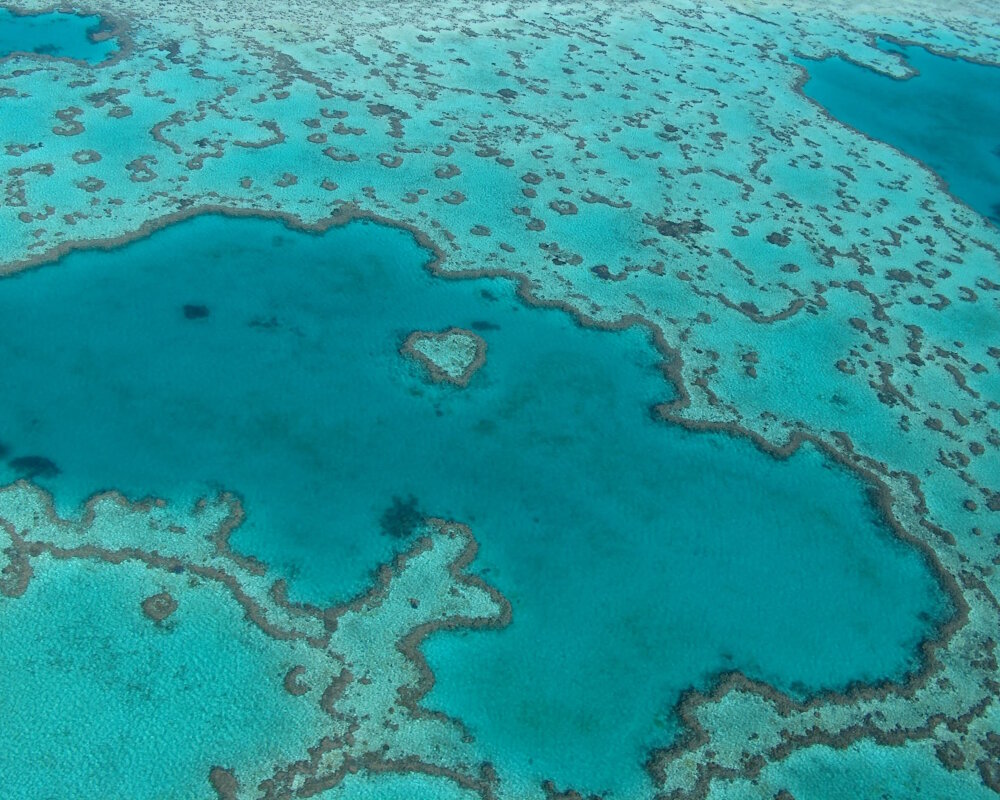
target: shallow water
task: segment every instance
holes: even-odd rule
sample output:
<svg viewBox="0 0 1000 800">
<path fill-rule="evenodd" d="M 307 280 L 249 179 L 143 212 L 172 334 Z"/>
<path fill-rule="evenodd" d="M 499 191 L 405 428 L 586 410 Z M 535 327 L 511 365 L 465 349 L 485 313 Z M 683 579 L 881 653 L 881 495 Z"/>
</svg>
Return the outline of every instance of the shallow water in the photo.
<svg viewBox="0 0 1000 800">
<path fill-rule="evenodd" d="M 5 480 L 32 470 L 66 510 L 105 487 L 185 502 L 223 487 L 243 496 L 249 519 L 233 538 L 235 548 L 260 556 L 293 579 L 292 596 L 324 603 L 362 591 L 374 567 L 405 543 L 380 532 L 379 519 L 394 497 L 416 496 L 421 511 L 469 523 L 482 545 L 475 567 L 513 603 L 513 623 L 505 631 L 436 635 L 425 648 L 439 681 L 426 703 L 463 718 L 491 756 L 525 777 L 628 795 L 648 780 L 641 769 L 647 746 L 667 744 L 677 732 L 671 711 L 684 688 L 707 687 L 718 672 L 737 668 L 796 696 L 901 675 L 916 667 L 917 643 L 947 611 L 944 597 L 919 554 L 892 537 L 857 480 L 808 448 L 782 462 L 728 435 L 689 432 L 652 419 L 649 406 L 670 396 L 654 350 L 640 330 L 614 333 L 583 329 L 562 312 L 525 308 L 504 281 L 447 281 L 422 269 L 429 257 L 405 231 L 357 222 L 321 236 L 291 231 L 277 221 L 200 216 L 113 251 L 87 251 L 0 282 L 0 379 L 6 387 L 0 438 L 8 448 Z M 426 384 L 422 370 L 397 354 L 402 340 L 414 329 L 439 330 L 453 325 L 476 329 L 488 344 L 487 363 L 464 390 Z"/>
<path fill-rule="evenodd" d="M 60 562 L 48 564 L 22 598 L 2 600 L 0 670 L 3 677 L 0 708 L 5 740 L 0 753 L 3 796 L 42 800 L 55 797 L 92 798 L 122 797 L 137 800 L 204 797 L 208 771 L 214 763 L 277 763 L 302 731 L 318 729 L 326 715 L 280 690 L 285 664 L 280 648 L 260 630 L 243 624 L 243 609 L 209 585 L 185 588 L 186 576 L 154 576 L 142 565 Z M 167 626 L 155 625 L 140 612 L 139 601 L 159 584 L 184 599 Z"/>
<path fill-rule="evenodd" d="M 835 56 L 821 61 L 798 59 L 798 63 L 806 68 L 809 77 L 802 90 L 839 120 L 868 135 L 892 145 L 927 165 L 945 181 L 950 192 L 995 224 L 1000 224 L 1000 67 L 940 56 L 920 46 L 906 46 L 880 40 L 881 50 L 897 54 L 919 74 L 902 81 Z"/>
<path fill-rule="evenodd" d="M 41 14 L 16 14 L 0 6 L 0 58 L 16 53 L 27 53 L 80 60 L 95 63 L 103 62 L 119 48 L 118 38 L 95 40 L 94 35 L 108 31 L 108 23 L 98 15 L 87 15 L 65 12 L 53 12 Z"/>
<path fill-rule="evenodd" d="M 882 747 L 865 738 L 843 749 L 822 745 L 792 755 L 781 763 L 767 767 L 751 789 L 746 780 L 712 794 L 715 800 L 743 800 L 748 797 L 763 796 L 777 796 L 783 790 L 802 800 L 852 800 L 872 798 L 884 800 L 991 800 L 997 795 L 979 780 L 977 775 L 948 769 L 934 757 L 930 745 L 910 744 L 904 747 Z"/>
</svg>

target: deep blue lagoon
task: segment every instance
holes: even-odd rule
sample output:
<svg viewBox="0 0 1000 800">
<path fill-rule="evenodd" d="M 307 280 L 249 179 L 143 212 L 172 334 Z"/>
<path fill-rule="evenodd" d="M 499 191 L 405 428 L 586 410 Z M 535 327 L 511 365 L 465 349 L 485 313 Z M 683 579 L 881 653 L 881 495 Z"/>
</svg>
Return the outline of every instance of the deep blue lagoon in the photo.
<svg viewBox="0 0 1000 800">
<path fill-rule="evenodd" d="M 426 703 L 463 718 L 479 741 L 521 774 L 597 791 L 642 786 L 646 747 L 668 744 L 678 732 L 672 710 L 682 690 L 709 687 L 715 674 L 736 668 L 798 698 L 859 682 L 901 677 L 918 666 L 917 645 L 950 610 L 922 556 L 893 537 L 859 481 L 808 447 L 783 462 L 727 435 L 689 432 L 654 419 L 649 406 L 670 396 L 658 354 L 641 330 L 612 333 L 582 328 L 563 312 L 525 307 L 509 283 L 497 280 L 445 280 L 424 269 L 430 257 L 407 232 L 360 221 L 319 235 L 294 231 L 273 220 L 204 215 L 118 249 L 82 251 L 0 282 L 0 380 L 6 388 L 0 421 L 7 481 L 26 474 L 51 490 L 67 512 L 95 491 L 109 488 L 186 503 L 223 487 L 241 494 L 249 516 L 232 540 L 237 549 L 261 557 L 290 579 L 293 597 L 325 604 L 364 589 L 375 567 L 407 543 L 384 532 L 380 522 L 395 498 L 414 498 L 422 512 L 468 523 L 482 545 L 473 568 L 511 600 L 514 621 L 506 630 L 437 635 L 424 647 L 439 681 Z M 489 345 L 486 364 L 465 389 L 428 384 L 420 367 L 400 356 L 399 346 L 411 330 L 475 329 Z"/>
<path fill-rule="evenodd" d="M 109 58 L 120 46 L 118 38 L 109 36 L 112 27 L 101 16 L 58 11 L 40 14 L 22 14 L 0 7 L 0 59 L 15 53 L 41 55 L 78 60 L 97 64 Z"/>
<path fill-rule="evenodd" d="M 839 57 L 816 60 L 797 59 L 809 74 L 802 90 L 829 111 L 835 118 L 920 160 L 944 180 L 952 194 L 998 226 L 1000 221 L 1000 67 L 942 56 L 915 45 L 903 45 L 879 39 L 880 49 L 898 55 L 917 74 L 902 81 Z"/>
</svg>

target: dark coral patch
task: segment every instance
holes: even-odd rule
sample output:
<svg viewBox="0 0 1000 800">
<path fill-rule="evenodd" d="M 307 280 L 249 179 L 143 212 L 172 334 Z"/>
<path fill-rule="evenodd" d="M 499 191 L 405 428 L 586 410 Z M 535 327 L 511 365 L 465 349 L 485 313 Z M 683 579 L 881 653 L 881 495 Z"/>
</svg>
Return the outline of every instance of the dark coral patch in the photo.
<svg viewBox="0 0 1000 800">
<path fill-rule="evenodd" d="M 57 465 L 49 459 L 41 456 L 30 455 L 15 458 L 8 462 L 10 467 L 22 477 L 27 479 L 44 478 L 52 478 L 58 476 L 61 471 Z"/>
<path fill-rule="evenodd" d="M 404 539 L 412 536 L 425 519 L 425 515 L 418 509 L 418 501 L 412 494 L 405 499 L 394 495 L 392 503 L 383 513 L 380 519 L 380 528 L 383 534 L 399 539 Z"/>
<path fill-rule="evenodd" d="M 162 622 L 171 616 L 176 610 L 178 606 L 177 602 L 172 595 L 167 592 L 162 592 L 142 600 L 141 606 L 143 614 L 148 618 L 157 623 Z"/>
</svg>

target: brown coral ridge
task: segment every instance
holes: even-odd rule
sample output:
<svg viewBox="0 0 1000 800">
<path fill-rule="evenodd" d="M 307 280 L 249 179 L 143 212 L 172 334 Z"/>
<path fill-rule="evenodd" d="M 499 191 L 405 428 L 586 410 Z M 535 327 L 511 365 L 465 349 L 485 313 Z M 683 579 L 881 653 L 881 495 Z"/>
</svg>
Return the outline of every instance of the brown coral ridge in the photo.
<svg viewBox="0 0 1000 800">
<path fill-rule="evenodd" d="M 456 327 L 452 327 L 440 332 L 424 331 L 415 331 L 408 335 L 400 349 L 401 354 L 415 360 L 425 368 L 432 382 L 437 383 L 449 383 L 462 388 L 466 387 L 475 373 L 486 363 L 487 345 L 484 339 L 472 330 Z M 464 337 L 473 342 L 475 347 L 473 357 L 460 374 L 454 375 L 445 370 L 433 359 L 419 349 L 418 344 L 422 341 L 443 341 L 456 336 Z"/>
<path fill-rule="evenodd" d="M 261 605 L 246 593 L 236 577 L 221 568 L 185 562 L 182 558 L 164 555 L 136 547 L 106 548 L 88 544 L 68 548 L 49 542 L 31 540 L 22 532 L 17 532 L 10 522 L 0 518 L 0 524 L 7 532 L 12 544 L 9 550 L 15 559 L 29 559 L 45 554 L 60 560 L 85 559 L 102 561 L 109 564 L 120 564 L 127 561 L 139 561 L 151 569 L 158 569 L 173 573 L 184 572 L 225 585 L 244 609 L 248 618 L 269 636 L 276 639 L 305 638 L 311 645 L 322 646 L 326 641 L 308 638 L 302 631 L 285 629 L 271 623 Z M 101 502 L 110 501 L 127 511 L 139 513 L 166 506 L 165 500 L 154 498 L 132 501 L 115 491 L 102 492 L 86 500 L 79 522 L 58 517 L 50 493 L 24 480 L 0 489 L 4 492 L 30 490 L 42 497 L 48 522 L 60 528 L 86 529 L 93 524 L 97 507 Z M 228 507 L 229 513 L 211 537 L 218 555 L 242 567 L 247 563 L 259 570 L 259 563 L 230 551 L 228 543 L 229 534 L 242 522 L 244 515 L 241 503 L 233 494 L 221 494 L 217 500 Z M 31 575 L 31 568 L 21 570 L 22 580 L 15 587 L 14 596 L 24 593 Z M 204 507 L 200 502 L 196 513 Z"/>
<path fill-rule="evenodd" d="M 398 688 L 398 705 L 413 717 L 437 720 L 455 726 L 466 743 L 472 739 L 461 721 L 417 705 L 434 684 L 434 676 L 419 649 L 426 637 L 438 631 L 465 628 L 499 628 L 509 624 L 512 610 L 506 598 L 480 578 L 465 571 L 477 555 L 478 544 L 468 527 L 436 518 L 425 519 L 425 535 L 377 571 L 372 587 L 347 603 L 326 608 L 291 603 L 286 598 L 284 580 L 277 579 L 268 592 L 269 598 L 295 618 L 312 618 L 326 628 L 326 636 L 317 637 L 270 622 L 258 602 L 243 589 L 237 576 L 224 570 L 133 547 L 111 549 L 88 544 L 70 548 L 31 538 L 32 527 L 18 531 L 14 523 L 0 516 L 0 528 L 12 542 L 4 553 L 16 568 L 5 570 L 0 590 L 11 599 L 24 593 L 32 576 L 31 559 L 44 555 L 61 560 L 95 560 L 114 565 L 136 560 L 152 570 L 186 573 L 224 585 L 244 611 L 246 620 L 277 641 L 301 638 L 310 647 L 326 651 L 342 617 L 347 614 L 374 611 L 387 599 L 392 581 L 404 571 L 411 560 L 432 549 L 435 535 L 463 541 L 461 548 L 445 566 L 456 585 L 476 588 L 487 594 L 499 611 L 487 617 L 452 615 L 416 624 L 397 641 L 396 649 L 415 668 L 417 679 Z M 283 797 L 290 780 L 301 778 L 311 794 L 334 786 L 361 769 L 374 773 L 415 773 L 444 778 L 489 800 L 494 797 L 497 778 L 490 764 L 477 765 L 475 775 L 425 761 L 414 755 L 390 759 L 384 748 L 360 754 L 347 752 L 339 769 L 321 774 L 321 758 L 325 752 L 354 745 L 353 734 L 359 723 L 336 706 L 356 678 L 345 666 L 321 694 L 320 705 L 332 718 L 348 725 L 345 737 L 326 737 L 309 749 L 310 758 L 279 769 L 259 787 L 267 798 Z M 59 518 L 50 493 L 24 480 L 0 488 L 0 493 L 32 491 L 42 502 L 44 522 L 63 530 L 83 531 L 94 523 L 100 503 L 111 502 L 125 511 L 140 514 L 167 507 L 167 502 L 153 497 L 133 502 L 118 492 L 102 492 L 88 499 L 78 520 Z M 238 497 L 222 493 L 217 500 L 227 507 L 227 514 L 205 538 L 213 545 L 214 553 L 253 575 L 266 575 L 269 569 L 261 561 L 232 552 L 227 541 L 245 515 Z M 237 797 L 240 786 L 233 769 L 216 766 L 210 770 L 209 782 L 220 800 Z M 166 591 L 144 599 L 141 611 L 159 624 L 177 609 L 177 601 Z M 285 691 L 294 696 L 306 695 L 312 688 L 302 680 L 306 669 L 299 664 L 288 670 L 282 682 Z M 208 502 L 199 500 L 193 512 L 203 513 Z M 186 530 L 172 525 L 174 534 Z M 36 513 L 36 524 L 43 522 Z"/>
<path fill-rule="evenodd" d="M 142 611 L 145 616 L 158 624 L 166 620 L 176 611 L 178 604 L 174 597 L 168 592 L 162 592 L 149 597 L 142 601 L 141 606 Z"/>
<path fill-rule="evenodd" d="M 418 625 L 397 642 L 397 650 L 417 669 L 418 677 L 415 683 L 398 687 L 398 704 L 414 717 L 437 720 L 456 727 L 463 732 L 463 740 L 471 742 L 472 738 L 462 720 L 419 706 L 420 702 L 433 687 L 436 679 L 420 648 L 426 638 L 436 632 L 457 629 L 497 629 L 507 626 L 511 620 L 511 604 L 501 593 L 477 576 L 465 571 L 478 553 L 478 543 L 466 526 L 430 517 L 425 523 L 441 535 L 465 538 L 465 547 L 448 566 L 449 574 L 456 583 L 476 588 L 487 593 L 500 610 L 496 616 L 484 618 L 458 616 L 435 620 Z M 320 774 L 320 758 L 334 744 L 321 742 L 311 750 L 311 760 L 290 766 L 288 773 L 305 777 L 303 791 L 311 795 L 338 785 L 346 776 L 363 770 L 372 774 L 413 773 L 448 779 L 463 789 L 475 792 L 485 800 L 494 800 L 497 777 L 491 763 L 482 763 L 474 776 L 424 761 L 414 756 L 403 758 L 388 758 L 382 751 L 370 751 L 360 756 L 348 755 L 341 766 L 330 774 Z M 335 632 L 340 618 L 349 613 L 358 613 L 378 607 L 386 598 L 392 580 L 404 570 L 408 562 L 432 547 L 432 540 L 424 535 L 411 548 L 377 570 L 374 586 L 350 602 L 327 612 L 327 627 Z M 328 689 L 330 707 L 354 677 L 346 668 Z M 289 779 L 284 774 L 279 781 Z"/>
<path fill-rule="evenodd" d="M 890 470 L 887 465 L 856 455 L 847 435 L 834 436 L 835 445 L 806 430 L 793 429 L 784 445 L 775 445 L 740 422 L 693 420 L 685 416 L 693 401 L 683 378 L 683 354 L 669 343 L 657 322 L 638 314 L 625 314 L 612 321 L 598 319 L 564 300 L 539 297 L 537 284 L 526 274 L 505 268 L 445 269 L 446 253 L 427 233 L 415 225 L 359 209 L 355 204 L 343 203 L 327 218 L 311 223 L 289 212 L 207 204 L 190 207 L 146 222 L 136 230 L 120 237 L 62 243 L 23 261 L 0 268 L 0 275 L 47 264 L 74 250 L 92 248 L 110 250 L 128 242 L 147 237 L 159 229 L 208 212 L 235 217 L 259 217 L 279 220 L 291 229 L 319 233 L 356 221 L 375 222 L 406 231 L 433 256 L 425 266 L 433 275 L 451 280 L 498 278 L 513 281 L 519 300 L 532 307 L 563 310 L 581 327 L 618 332 L 638 326 L 647 332 L 654 348 L 664 357 L 659 368 L 674 391 L 675 399 L 653 407 L 654 416 L 693 431 L 715 431 L 746 439 L 773 458 L 788 459 L 806 441 L 872 486 L 878 507 L 895 535 L 921 552 L 953 604 L 954 614 L 920 645 L 921 666 L 904 681 L 852 687 L 843 692 L 828 692 L 801 704 L 770 686 L 733 671 L 719 677 L 714 689 L 706 693 L 691 690 L 679 701 L 678 712 L 687 732 L 673 747 L 652 751 L 646 767 L 656 783 L 662 785 L 667 764 L 686 752 L 695 750 L 710 739 L 694 713 L 698 706 L 717 701 L 733 690 L 745 691 L 773 701 L 787 713 L 814 708 L 822 704 L 851 705 L 866 698 L 881 698 L 894 694 L 907 697 L 926 684 L 940 671 L 936 651 L 947 648 L 954 634 L 968 622 L 969 605 L 954 575 L 946 568 L 935 549 L 909 532 L 896 513 L 887 479 L 901 477 L 907 481 L 919 500 L 912 510 L 925 530 L 941 530 L 928 517 L 928 510 L 919 493 L 919 477 Z M 887 740 L 884 732 L 868 719 L 852 728 L 851 734 L 833 739 L 818 735 L 817 740 L 843 747 L 863 737 Z M 700 770 L 694 797 L 705 797 L 712 777 L 730 775 L 726 768 L 706 763 Z M 711 405 L 722 406 L 703 380 L 696 382 Z M 813 744 L 807 737 L 790 742 L 788 751 Z M 747 768 L 754 774 L 764 767 L 763 760 L 754 758 Z M 899 742 L 920 737 L 921 730 L 897 735 Z"/>
</svg>

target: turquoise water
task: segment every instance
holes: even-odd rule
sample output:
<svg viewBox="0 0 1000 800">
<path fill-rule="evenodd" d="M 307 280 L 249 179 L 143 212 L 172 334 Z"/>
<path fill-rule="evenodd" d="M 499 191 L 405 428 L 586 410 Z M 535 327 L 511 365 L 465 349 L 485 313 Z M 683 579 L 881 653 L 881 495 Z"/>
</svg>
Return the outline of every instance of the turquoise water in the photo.
<svg viewBox="0 0 1000 800">
<path fill-rule="evenodd" d="M 107 32 L 107 24 L 100 16 L 61 12 L 53 12 L 41 14 L 16 14 L 5 8 L 0 8 L 0 58 L 16 53 L 31 53 L 98 63 L 104 61 L 118 49 L 119 44 L 116 38 L 94 41 L 95 34 Z"/>
<path fill-rule="evenodd" d="M 837 57 L 819 61 L 796 59 L 810 74 L 803 91 L 827 109 L 837 119 L 922 161 L 941 177 L 955 196 L 996 224 L 1000 223 L 1000 68 L 959 59 L 940 56 L 918 46 L 904 46 L 879 39 L 880 49 L 898 54 L 920 74 L 901 81 Z"/>
<path fill-rule="evenodd" d="M 380 531 L 379 518 L 396 497 L 414 496 L 423 512 L 468 522 L 482 543 L 476 566 L 513 604 L 513 624 L 502 632 L 436 635 L 425 648 L 439 680 L 427 703 L 464 718 L 490 756 L 528 777 L 594 790 L 640 786 L 646 746 L 668 743 L 677 731 L 670 710 L 685 687 L 706 685 L 721 670 L 739 669 L 795 695 L 903 674 L 916 666 L 916 644 L 947 610 L 943 596 L 920 556 L 890 536 L 857 480 L 807 448 L 787 461 L 775 461 L 746 442 L 717 434 L 694 434 L 652 419 L 648 406 L 670 395 L 655 353 L 641 331 L 611 333 L 582 329 L 561 312 L 525 308 L 505 282 L 440 280 L 420 267 L 429 257 L 406 232 L 359 222 L 320 236 L 294 232 L 273 221 L 203 215 L 111 252 L 85 251 L 0 282 L 0 380 L 6 388 L 0 425 L 8 480 L 26 473 L 56 492 L 65 510 L 105 487 L 183 501 L 225 486 L 243 495 L 249 518 L 232 540 L 237 549 L 261 556 L 294 581 L 292 596 L 322 602 L 345 598 L 365 587 L 374 566 L 404 544 Z M 396 352 L 408 332 L 454 326 L 476 329 L 488 344 L 487 363 L 465 390 L 425 384 L 421 370 Z"/>
</svg>

